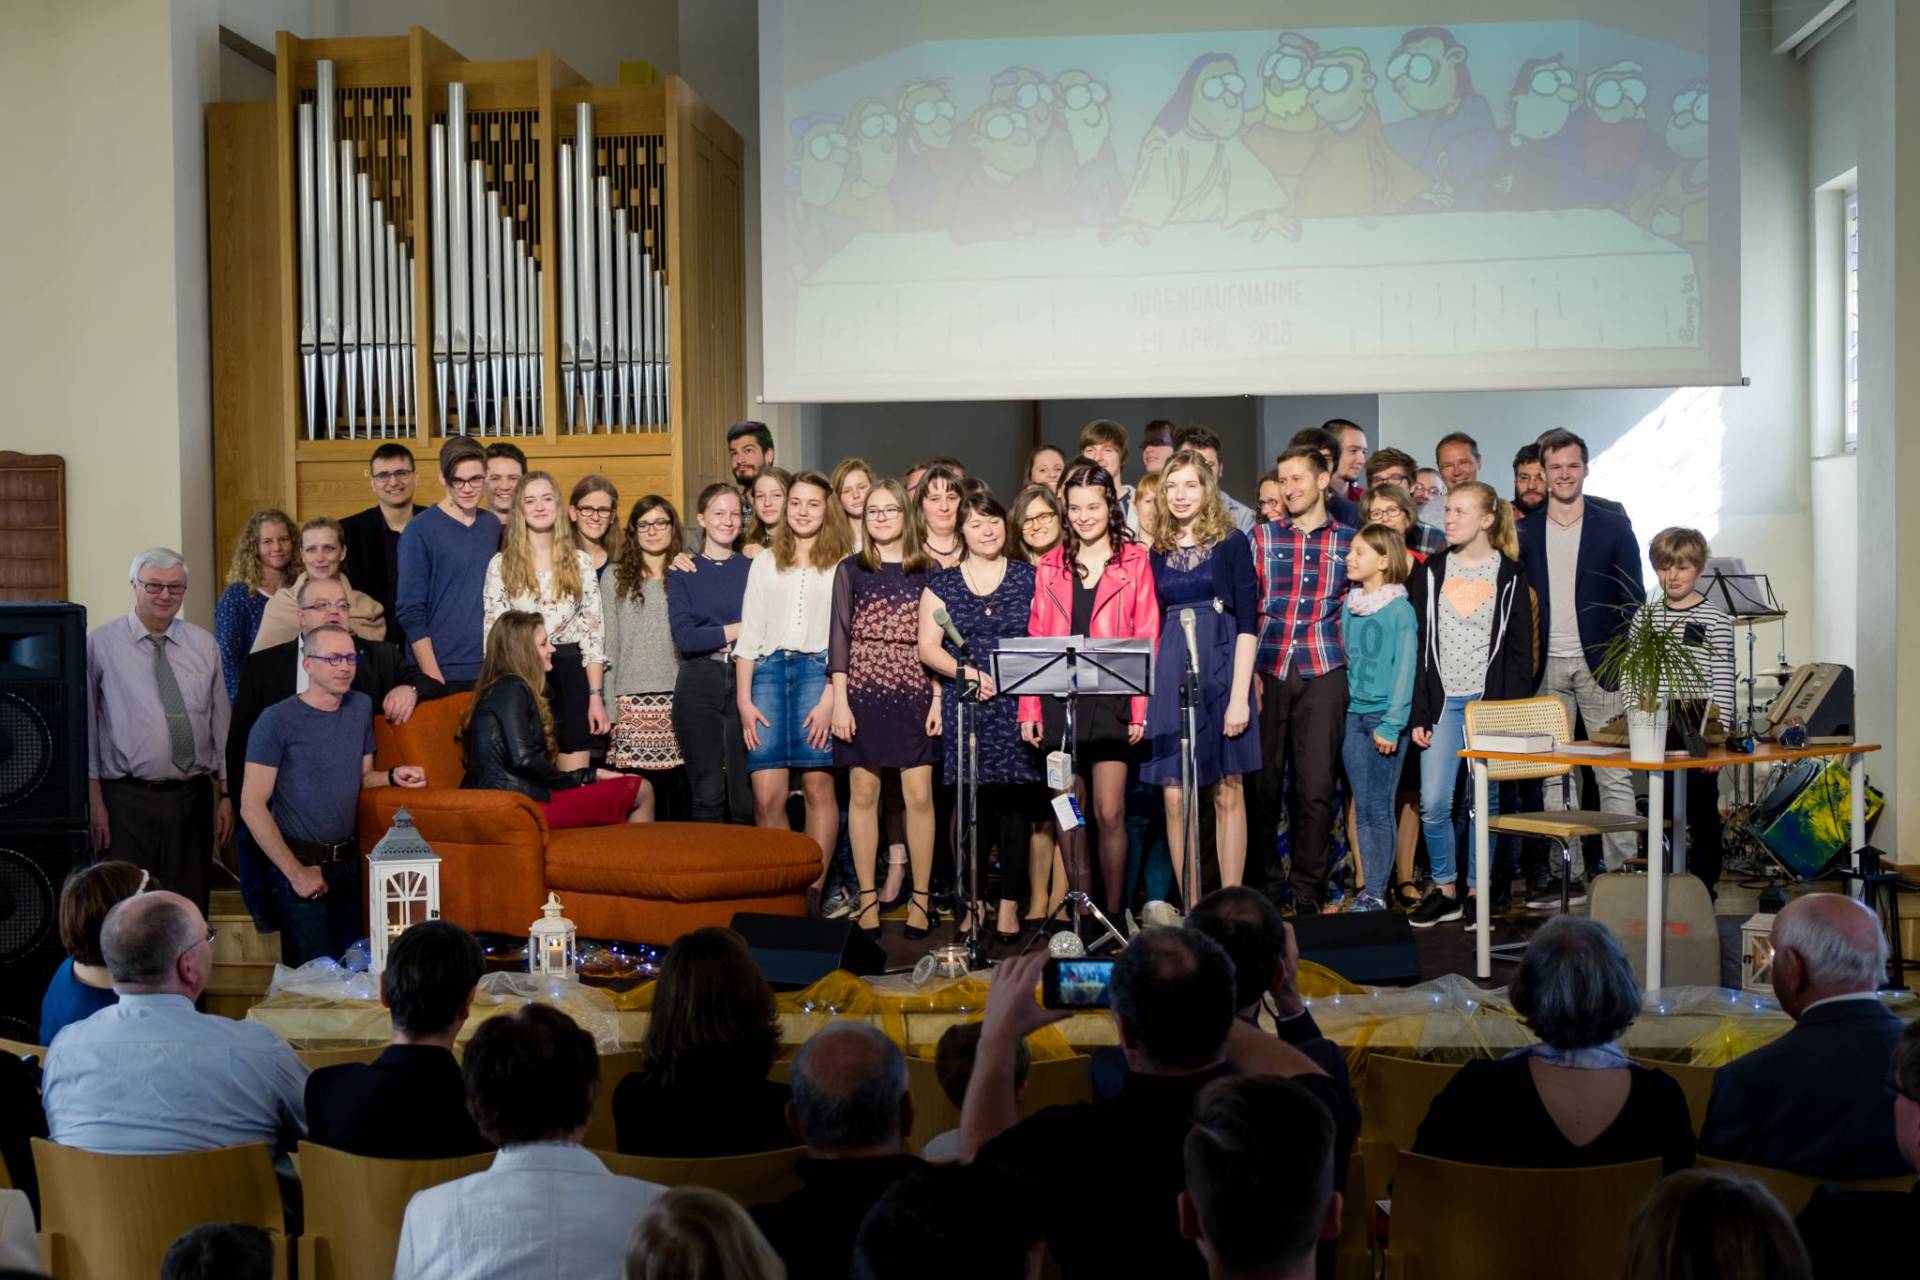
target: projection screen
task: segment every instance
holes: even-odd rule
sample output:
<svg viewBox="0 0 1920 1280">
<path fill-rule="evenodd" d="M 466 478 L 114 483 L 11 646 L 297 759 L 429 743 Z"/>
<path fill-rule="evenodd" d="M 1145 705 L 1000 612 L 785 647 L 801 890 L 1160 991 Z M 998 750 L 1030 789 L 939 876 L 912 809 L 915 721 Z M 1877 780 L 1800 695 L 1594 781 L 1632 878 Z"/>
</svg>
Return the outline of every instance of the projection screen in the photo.
<svg viewBox="0 0 1920 1280">
<path fill-rule="evenodd" d="M 1265 6 L 1227 0 L 760 0 L 765 398 L 779 402 L 1695 385 L 1738 381 L 1739 13 L 1733 0 L 1300 0 Z"/>
</svg>

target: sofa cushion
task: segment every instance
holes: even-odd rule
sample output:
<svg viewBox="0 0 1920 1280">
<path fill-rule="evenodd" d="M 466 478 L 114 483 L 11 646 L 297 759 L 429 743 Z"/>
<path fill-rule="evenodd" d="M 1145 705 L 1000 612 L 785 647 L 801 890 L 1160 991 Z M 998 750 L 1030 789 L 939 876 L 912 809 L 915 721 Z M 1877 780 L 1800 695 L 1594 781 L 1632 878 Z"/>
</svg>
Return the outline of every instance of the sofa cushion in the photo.
<svg viewBox="0 0 1920 1280">
<path fill-rule="evenodd" d="M 821 869 L 820 848 L 802 833 L 730 825 L 668 822 L 550 831 L 545 868 L 550 887 L 563 896 L 570 891 L 691 902 L 791 893 L 812 883 Z"/>
<path fill-rule="evenodd" d="M 400 726 L 389 725 L 384 716 L 374 716 L 376 746 L 375 767 L 382 770 L 403 764 L 418 765 L 426 769 L 429 788 L 459 788 L 465 772 L 460 736 L 464 719 L 471 700 L 470 693 L 460 693 L 443 698 L 419 702 L 412 716 Z"/>
</svg>

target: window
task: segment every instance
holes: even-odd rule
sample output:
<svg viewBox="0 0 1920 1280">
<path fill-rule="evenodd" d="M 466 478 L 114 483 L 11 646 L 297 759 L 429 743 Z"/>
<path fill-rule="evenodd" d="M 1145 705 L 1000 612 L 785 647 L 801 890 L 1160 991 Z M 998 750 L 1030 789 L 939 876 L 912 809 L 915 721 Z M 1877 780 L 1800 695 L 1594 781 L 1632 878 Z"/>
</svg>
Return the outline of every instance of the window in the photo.
<svg viewBox="0 0 1920 1280">
<path fill-rule="evenodd" d="M 1843 234 L 1844 250 L 1844 333 L 1842 385 L 1844 408 L 1844 446 L 1847 452 L 1856 451 L 1858 436 L 1859 369 L 1859 276 L 1860 272 L 1859 197 L 1855 187 L 1844 192 Z"/>
</svg>

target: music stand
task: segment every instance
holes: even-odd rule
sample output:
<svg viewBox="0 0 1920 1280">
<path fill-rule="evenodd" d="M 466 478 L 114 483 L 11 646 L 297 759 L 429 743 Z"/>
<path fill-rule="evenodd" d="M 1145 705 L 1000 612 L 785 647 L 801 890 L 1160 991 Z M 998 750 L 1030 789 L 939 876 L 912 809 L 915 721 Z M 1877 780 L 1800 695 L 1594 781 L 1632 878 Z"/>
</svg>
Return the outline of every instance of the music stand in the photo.
<svg viewBox="0 0 1920 1280">
<path fill-rule="evenodd" d="M 1111 639 L 1069 636 L 1065 637 L 1010 637 L 1002 639 L 991 656 L 995 686 L 1001 696 L 1065 696 L 1065 750 L 1069 761 L 1067 794 L 1072 794 L 1077 776 L 1077 706 L 1080 696 L 1151 696 L 1153 675 L 1153 641 L 1148 638 Z M 1090 866 L 1085 858 L 1084 821 L 1062 835 L 1070 887 L 1084 893 L 1091 888 Z M 1052 912 L 1023 947 L 1023 952 L 1046 932 L 1047 925 L 1071 903 L 1068 897 Z"/>
</svg>

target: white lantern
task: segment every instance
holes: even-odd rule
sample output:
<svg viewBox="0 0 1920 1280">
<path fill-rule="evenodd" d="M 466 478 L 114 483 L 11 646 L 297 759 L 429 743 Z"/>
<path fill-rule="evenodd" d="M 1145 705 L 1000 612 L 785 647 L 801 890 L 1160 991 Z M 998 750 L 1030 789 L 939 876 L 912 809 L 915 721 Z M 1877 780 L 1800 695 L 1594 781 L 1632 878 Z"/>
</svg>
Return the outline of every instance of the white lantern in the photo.
<svg viewBox="0 0 1920 1280">
<path fill-rule="evenodd" d="M 1761 913 L 1751 917 L 1742 925 L 1741 982 L 1742 990 L 1771 993 L 1771 970 L 1774 957 L 1771 930 L 1775 917 L 1772 913 Z"/>
<path fill-rule="evenodd" d="M 402 808 L 395 812 L 392 826 L 367 856 L 369 920 L 370 971 L 376 975 L 384 971 L 388 949 L 412 925 L 440 918 L 439 858 L 414 826 L 409 810 Z"/>
<path fill-rule="evenodd" d="M 562 904 L 551 891 L 542 909 L 544 915 L 530 925 L 528 952 L 528 973 L 552 980 L 570 980 L 575 977 L 576 925 L 562 915 Z"/>
</svg>

